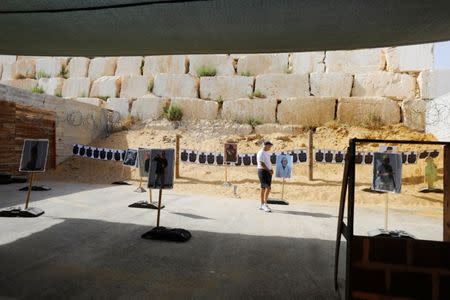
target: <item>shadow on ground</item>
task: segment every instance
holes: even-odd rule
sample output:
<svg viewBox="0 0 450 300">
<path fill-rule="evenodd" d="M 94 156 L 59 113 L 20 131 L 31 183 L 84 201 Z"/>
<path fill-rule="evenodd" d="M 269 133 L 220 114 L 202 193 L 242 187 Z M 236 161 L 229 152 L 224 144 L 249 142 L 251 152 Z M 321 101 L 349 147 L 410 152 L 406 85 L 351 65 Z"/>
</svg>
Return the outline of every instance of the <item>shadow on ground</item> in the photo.
<svg viewBox="0 0 450 300">
<path fill-rule="evenodd" d="M 65 219 L 63 222 L 14 242 L 0 246 L 0 296 L 27 299 L 114 299 L 121 298 L 234 299 L 263 298 L 286 299 L 339 299 L 333 288 L 332 280 L 334 255 L 334 242 L 325 240 L 227 234 L 203 231 L 192 231 L 193 237 L 187 244 L 142 240 L 139 236 L 151 228 L 145 226 L 80 219 Z"/>
</svg>

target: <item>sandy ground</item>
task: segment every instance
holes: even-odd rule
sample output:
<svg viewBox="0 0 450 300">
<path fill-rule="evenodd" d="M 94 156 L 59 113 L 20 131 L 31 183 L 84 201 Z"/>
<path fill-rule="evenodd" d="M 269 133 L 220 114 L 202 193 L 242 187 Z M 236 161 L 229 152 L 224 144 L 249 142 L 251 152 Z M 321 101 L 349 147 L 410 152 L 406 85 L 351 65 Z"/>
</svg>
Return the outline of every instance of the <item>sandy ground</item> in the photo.
<svg viewBox="0 0 450 300">
<path fill-rule="evenodd" d="M 293 135 L 276 133 L 267 135 L 227 136 L 194 131 L 178 130 L 167 131 L 148 128 L 136 128 L 132 130 L 116 132 L 107 138 L 95 141 L 91 145 L 121 149 L 143 147 L 175 147 L 175 134 L 181 134 L 181 148 L 208 151 L 223 151 L 223 142 L 230 141 L 237 142 L 239 151 L 245 153 L 258 151 L 260 140 L 271 139 L 274 144 L 273 151 L 293 150 L 307 147 L 308 132 Z M 180 169 L 181 178 L 175 181 L 175 191 L 194 194 L 217 195 L 237 198 L 258 199 L 259 187 L 255 167 L 228 167 L 228 180 L 232 186 L 228 187 L 224 186 L 225 172 L 224 166 L 204 166 L 182 163 Z M 286 181 L 284 189 L 284 199 L 293 202 L 314 202 L 335 205 L 339 200 L 342 179 L 343 165 L 318 164 L 314 165 L 314 181 L 308 181 L 308 165 L 295 165 L 292 178 Z M 46 173 L 43 179 L 77 182 L 106 184 L 119 180 L 128 180 L 138 185 L 138 173 L 134 169 L 124 168 L 120 163 L 73 157 L 53 170 Z M 345 150 L 349 139 L 355 137 L 364 138 L 434 140 L 433 136 L 412 131 L 399 125 L 385 127 L 377 130 L 354 127 L 330 125 L 318 128 L 314 136 L 314 147 L 322 149 Z M 422 214 L 438 217 L 442 217 L 442 194 L 425 194 L 417 192 L 425 186 L 423 177 L 425 164 L 423 160 L 419 160 L 417 164 L 404 166 L 402 193 L 388 195 L 389 206 L 413 209 Z M 369 188 L 371 183 L 372 165 L 361 165 L 357 167 L 356 200 L 359 205 L 372 206 L 383 206 L 387 195 L 369 193 L 362 190 Z M 398 151 L 422 150 L 426 149 L 433 150 L 437 147 L 411 145 L 398 146 Z M 273 197 L 280 198 L 282 188 L 281 179 L 274 179 L 273 190 Z M 439 171 L 439 180 L 436 185 L 442 188 L 442 156 L 436 159 Z M 379 144 L 369 144 L 356 150 L 378 150 Z"/>
</svg>

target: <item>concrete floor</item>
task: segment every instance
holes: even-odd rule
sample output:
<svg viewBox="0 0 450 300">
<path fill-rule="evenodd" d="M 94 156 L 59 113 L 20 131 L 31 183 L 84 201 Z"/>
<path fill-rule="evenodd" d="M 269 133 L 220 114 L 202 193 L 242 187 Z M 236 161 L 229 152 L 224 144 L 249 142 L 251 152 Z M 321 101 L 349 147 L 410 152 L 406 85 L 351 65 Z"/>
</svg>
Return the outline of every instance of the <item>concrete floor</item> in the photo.
<svg viewBox="0 0 450 300">
<path fill-rule="evenodd" d="M 165 190 L 163 200 L 166 208 L 162 210 L 161 226 L 186 228 L 191 231 L 193 237 L 187 244 L 144 240 L 139 236 L 156 225 L 156 211 L 126 207 L 131 203 L 147 199 L 147 194 L 135 193 L 133 186 L 113 186 L 70 184 L 47 182 L 53 189 L 48 192 L 33 192 L 31 205 L 46 210 L 44 215 L 34 219 L 0 218 L 0 298 L 43 299 L 113 299 L 144 298 L 165 299 L 169 298 L 192 299 L 268 298 L 285 299 L 340 299 L 334 291 L 332 282 L 337 214 L 337 207 L 298 202 L 287 206 L 272 206 L 274 213 L 268 214 L 258 210 L 256 201 L 203 196 L 183 195 Z M 421 238 L 438 239 L 442 237 L 441 220 L 433 218 L 417 216 L 407 211 L 392 211 L 391 222 Z M 364 233 L 383 224 L 381 208 L 357 208 L 356 233 Z M 0 185 L 0 208 L 23 205 L 26 193 L 17 190 L 24 185 Z M 341 279 L 344 271 L 341 267 Z"/>
</svg>

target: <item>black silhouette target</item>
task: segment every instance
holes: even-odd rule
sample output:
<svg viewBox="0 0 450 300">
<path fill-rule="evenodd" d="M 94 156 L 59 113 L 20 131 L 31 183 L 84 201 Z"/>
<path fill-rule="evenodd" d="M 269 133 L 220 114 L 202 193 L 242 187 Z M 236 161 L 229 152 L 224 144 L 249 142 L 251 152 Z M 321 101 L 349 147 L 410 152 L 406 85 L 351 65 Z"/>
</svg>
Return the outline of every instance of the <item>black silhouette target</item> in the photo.
<svg viewBox="0 0 450 300">
<path fill-rule="evenodd" d="M 329 149 L 325 154 L 325 162 L 327 163 L 331 163 L 333 161 L 333 157 L 334 155 Z"/>
<path fill-rule="evenodd" d="M 121 156 L 120 153 L 117 149 L 114 153 L 114 160 L 116 161 L 120 161 L 121 159 L 120 160 Z"/>
<path fill-rule="evenodd" d="M 253 166 L 257 165 L 257 154 L 254 154 L 251 156 L 251 159 L 252 165 L 255 165 Z"/>
<path fill-rule="evenodd" d="M 189 162 L 194 163 L 196 162 L 197 158 L 197 153 L 193 152 L 192 151 L 189 155 Z"/>
<path fill-rule="evenodd" d="M 364 155 L 359 152 L 355 155 L 355 163 L 358 164 L 362 164 L 362 163 L 364 159 Z"/>
<path fill-rule="evenodd" d="M 324 155 L 322 151 L 320 150 L 318 150 L 315 154 L 315 158 L 316 162 L 323 162 L 324 160 Z"/>
<path fill-rule="evenodd" d="M 374 156 L 373 155 L 370 151 L 369 153 L 367 153 L 364 157 L 364 163 L 367 164 L 372 164 Z"/>
<path fill-rule="evenodd" d="M 79 146 L 80 145 L 76 144 L 74 145 L 73 146 L 73 150 L 72 148 L 73 155 L 78 155 L 79 153 Z"/>
<path fill-rule="evenodd" d="M 198 157 L 198 160 L 200 164 L 205 164 L 207 159 L 206 155 L 203 151 Z"/>
<path fill-rule="evenodd" d="M 435 158 L 439 156 L 439 151 L 435 150 L 432 150 L 434 151 L 430 152 L 429 156 L 432 158 Z"/>
<path fill-rule="evenodd" d="M 218 155 L 217 153 L 216 160 L 217 164 L 219 165 L 223 165 L 224 161 L 224 158 L 222 154 L 220 152 Z"/>
<path fill-rule="evenodd" d="M 106 157 L 106 153 L 105 149 L 102 149 L 99 154 L 100 159 L 104 160 Z"/>
<path fill-rule="evenodd" d="M 86 152 L 86 150 L 84 146 L 82 146 L 79 151 L 79 155 L 82 156 L 84 156 Z"/>
<path fill-rule="evenodd" d="M 186 150 L 183 150 L 181 153 L 180 157 L 182 162 L 187 162 L 188 160 L 188 154 Z"/>
<path fill-rule="evenodd" d="M 305 151 L 301 151 L 298 155 L 298 159 L 300 163 L 305 163 L 307 160 L 307 153 Z"/>
<path fill-rule="evenodd" d="M 342 163 L 344 160 L 344 156 L 343 152 L 339 151 L 336 153 L 335 154 L 335 162 L 338 163 Z"/>
<path fill-rule="evenodd" d="M 416 163 L 417 159 L 417 156 L 415 152 L 411 152 L 408 156 L 408 162 L 409 164 L 413 164 Z"/>
<path fill-rule="evenodd" d="M 214 153 L 209 153 L 207 156 L 207 163 L 210 165 L 214 164 L 215 160 L 215 156 Z"/>
<path fill-rule="evenodd" d="M 247 154 L 245 154 L 242 159 L 244 167 L 245 166 L 250 166 L 252 162 L 251 159 L 251 157 Z"/>
</svg>

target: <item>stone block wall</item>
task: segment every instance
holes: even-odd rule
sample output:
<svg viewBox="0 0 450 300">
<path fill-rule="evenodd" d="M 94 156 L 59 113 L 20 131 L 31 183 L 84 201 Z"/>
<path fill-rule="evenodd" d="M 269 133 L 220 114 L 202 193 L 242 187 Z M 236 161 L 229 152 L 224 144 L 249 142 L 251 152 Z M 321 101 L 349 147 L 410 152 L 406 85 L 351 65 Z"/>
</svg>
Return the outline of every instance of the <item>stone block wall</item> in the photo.
<svg viewBox="0 0 450 300">
<path fill-rule="evenodd" d="M 450 91 L 450 70 L 433 70 L 433 44 L 424 44 L 391 48 L 362 49 L 347 51 L 321 51 L 298 53 L 256 54 L 178 55 L 168 56 L 98 57 L 89 59 L 84 57 L 33 57 L 0 55 L 0 83 L 29 90 L 72 99 L 116 110 L 125 118 L 129 115 L 145 119 L 161 117 L 163 108 L 173 103 L 182 107 L 186 112 L 184 118 L 191 120 L 200 119 L 223 118 L 241 122 L 258 119 L 261 123 L 276 123 L 305 126 L 319 126 L 331 120 L 360 126 L 372 117 L 384 124 L 392 124 L 400 122 L 413 129 L 423 131 L 425 127 L 428 102 Z"/>
</svg>

